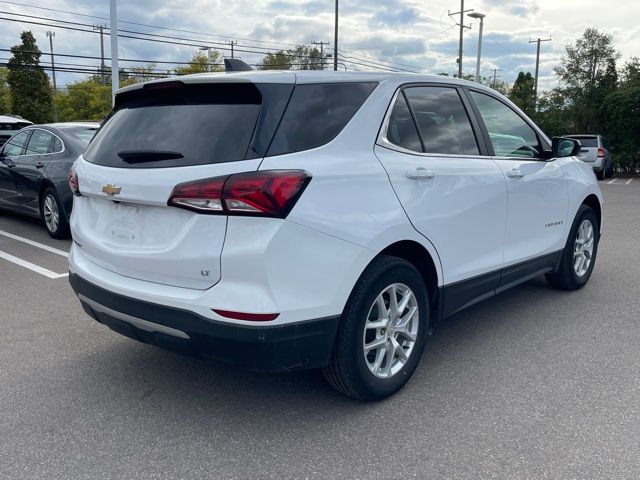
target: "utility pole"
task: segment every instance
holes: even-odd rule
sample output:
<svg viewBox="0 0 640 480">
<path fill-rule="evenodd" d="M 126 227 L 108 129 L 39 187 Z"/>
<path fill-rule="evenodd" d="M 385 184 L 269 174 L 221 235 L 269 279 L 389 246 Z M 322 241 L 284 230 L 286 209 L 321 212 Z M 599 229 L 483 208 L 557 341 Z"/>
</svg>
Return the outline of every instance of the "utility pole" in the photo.
<svg viewBox="0 0 640 480">
<path fill-rule="evenodd" d="M 54 52 L 53 45 L 53 37 L 55 37 L 55 32 L 50 31 L 46 31 L 46 35 L 49 39 L 50 47 L 51 65 L 53 85 L 54 92 L 58 91 L 57 90 L 56 80 L 55 73 Z"/>
<path fill-rule="evenodd" d="M 536 65 L 535 70 L 534 94 L 534 112 L 537 108 L 538 90 L 539 66 L 540 52 L 540 46 L 541 42 L 551 41 L 551 37 L 544 39 L 539 38 L 536 40 L 529 40 L 529 43 L 537 43 Z"/>
<path fill-rule="evenodd" d="M 53 86 L 53 96 L 54 116 L 54 120 L 57 121 L 57 106 L 56 101 L 57 89 L 55 73 L 54 53 L 53 44 L 53 37 L 55 37 L 55 32 L 47 31 L 46 35 L 49 39 L 50 46 L 51 66 Z"/>
<path fill-rule="evenodd" d="M 339 4 L 339 0 L 335 0 L 335 21 L 334 44 L 334 71 L 338 71 L 338 26 Z"/>
<path fill-rule="evenodd" d="M 464 28 L 469 29 L 472 27 L 464 25 L 464 14 L 469 12 L 473 12 L 473 9 L 465 10 L 464 7 L 464 0 L 461 0 L 461 7 L 459 12 L 448 12 L 449 17 L 459 15 L 459 23 L 455 24 L 460 27 L 459 40 L 458 65 L 458 78 L 462 78 L 462 72 L 463 50 L 463 42 Z"/>
<path fill-rule="evenodd" d="M 234 59 L 234 46 L 237 45 L 237 41 L 230 41 L 229 44 L 231 48 L 231 58 Z"/>
<path fill-rule="evenodd" d="M 321 65 L 321 69 L 324 70 L 325 68 L 324 46 L 325 45 L 329 45 L 329 42 L 325 42 L 321 41 L 322 42 L 318 42 L 312 41 L 314 42 L 309 42 L 313 45 L 320 46 Z"/>
<path fill-rule="evenodd" d="M 112 90 L 112 103 L 115 104 L 115 97 L 116 93 L 119 88 L 119 78 L 118 55 L 118 38 L 117 15 L 117 0 L 110 0 L 110 24 L 111 46 L 111 68 Z"/>
<path fill-rule="evenodd" d="M 480 73 L 481 59 L 482 45 L 483 27 L 484 19 L 487 15 L 477 12 L 473 12 L 468 15 L 469 17 L 480 20 L 479 33 L 478 41 L 477 54 L 476 72 L 475 81 L 480 84 Z"/>
<path fill-rule="evenodd" d="M 94 25 L 93 28 L 94 31 L 100 31 L 100 44 L 101 64 L 100 71 L 101 79 L 101 83 L 104 84 L 106 79 L 105 77 L 104 44 L 103 37 L 105 25 Z"/>
<path fill-rule="evenodd" d="M 493 70 L 493 77 L 492 88 L 496 89 L 495 88 L 496 86 L 496 82 L 498 78 L 500 78 L 501 77 L 497 76 L 497 72 L 501 70 L 496 68 L 494 69 Z"/>
</svg>

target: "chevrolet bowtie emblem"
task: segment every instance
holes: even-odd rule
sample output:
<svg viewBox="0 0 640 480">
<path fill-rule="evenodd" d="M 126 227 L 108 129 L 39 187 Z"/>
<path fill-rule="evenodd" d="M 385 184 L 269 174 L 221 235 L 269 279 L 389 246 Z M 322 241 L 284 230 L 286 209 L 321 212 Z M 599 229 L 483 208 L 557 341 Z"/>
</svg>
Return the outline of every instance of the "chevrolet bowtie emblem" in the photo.
<svg viewBox="0 0 640 480">
<path fill-rule="evenodd" d="M 118 195 L 121 191 L 121 187 L 116 186 L 112 184 L 107 184 L 102 187 L 102 192 L 110 196 Z"/>
</svg>

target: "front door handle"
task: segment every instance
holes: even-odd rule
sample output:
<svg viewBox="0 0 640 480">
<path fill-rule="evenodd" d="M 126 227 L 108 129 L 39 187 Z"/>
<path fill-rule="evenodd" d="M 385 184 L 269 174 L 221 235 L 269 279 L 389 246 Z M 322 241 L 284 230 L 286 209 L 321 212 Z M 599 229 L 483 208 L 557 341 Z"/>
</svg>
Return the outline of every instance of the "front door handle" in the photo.
<svg viewBox="0 0 640 480">
<path fill-rule="evenodd" d="M 431 179 L 435 177 L 435 173 L 433 171 L 420 167 L 415 170 L 410 170 L 406 172 L 406 177 L 409 179 L 414 180 L 427 179 Z"/>
<path fill-rule="evenodd" d="M 34 166 L 37 168 L 43 168 L 45 166 L 44 162 L 40 161 L 36 162 Z"/>
<path fill-rule="evenodd" d="M 524 177 L 524 173 L 519 169 L 515 168 L 510 170 L 506 172 L 507 177 L 516 179 Z"/>
</svg>

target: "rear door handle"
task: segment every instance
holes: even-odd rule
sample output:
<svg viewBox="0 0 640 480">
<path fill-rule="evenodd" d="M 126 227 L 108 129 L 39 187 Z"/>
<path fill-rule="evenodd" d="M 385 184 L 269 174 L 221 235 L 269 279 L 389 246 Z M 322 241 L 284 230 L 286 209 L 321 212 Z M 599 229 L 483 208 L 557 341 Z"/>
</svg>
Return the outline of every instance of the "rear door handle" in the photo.
<svg viewBox="0 0 640 480">
<path fill-rule="evenodd" d="M 43 168 L 45 166 L 44 162 L 40 161 L 39 161 L 35 163 L 35 167 L 38 168 Z"/>
<path fill-rule="evenodd" d="M 519 169 L 514 168 L 506 172 L 507 177 L 516 179 L 524 177 L 524 173 Z"/>
<path fill-rule="evenodd" d="M 431 179 L 435 177 L 435 173 L 433 171 L 420 167 L 415 170 L 410 170 L 405 173 L 408 179 L 414 180 L 427 179 Z"/>
</svg>

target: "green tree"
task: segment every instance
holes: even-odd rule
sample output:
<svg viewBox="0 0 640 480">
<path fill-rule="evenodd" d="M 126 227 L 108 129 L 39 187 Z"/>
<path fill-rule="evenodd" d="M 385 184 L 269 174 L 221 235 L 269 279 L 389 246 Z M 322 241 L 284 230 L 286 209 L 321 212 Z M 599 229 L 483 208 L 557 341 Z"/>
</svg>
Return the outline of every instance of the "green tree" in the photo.
<svg viewBox="0 0 640 480">
<path fill-rule="evenodd" d="M 535 105 L 535 81 L 531 73 L 520 72 L 510 91 L 509 98 L 528 115 L 532 115 L 534 113 Z"/>
<path fill-rule="evenodd" d="M 221 54 L 215 50 L 210 49 L 205 52 L 203 51 L 196 51 L 193 55 L 188 65 L 177 67 L 174 70 L 175 74 L 180 75 L 199 73 L 224 71 L 224 67 L 221 66 L 222 60 Z"/>
<path fill-rule="evenodd" d="M 5 67 L 0 67 L 0 114 L 7 113 L 11 113 L 11 94 L 8 82 L 7 80 L 8 76 L 8 69 Z"/>
<path fill-rule="evenodd" d="M 610 143 L 616 147 L 615 155 L 619 169 L 626 172 L 636 172 L 640 167 L 640 59 L 634 57 L 623 66 L 621 74 L 621 81 L 617 89 L 607 95 L 603 100 L 602 111 L 608 126 L 607 136 Z"/>
<path fill-rule="evenodd" d="M 615 89 L 617 78 L 615 63 L 620 56 L 614 47 L 612 35 L 600 32 L 595 28 L 587 28 L 582 36 L 573 43 L 566 46 L 566 54 L 562 57 L 561 64 L 554 69 L 560 81 L 559 89 L 565 97 L 576 121 L 576 130 L 585 133 L 599 133 L 604 125 L 601 115 L 601 104 L 604 98 Z"/>
<path fill-rule="evenodd" d="M 324 65 L 320 50 L 314 47 L 310 47 L 302 45 L 300 46 L 286 50 L 280 50 L 274 53 L 268 53 L 259 64 L 258 68 L 264 70 L 323 70 Z"/>
<path fill-rule="evenodd" d="M 105 118 L 111 109 L 112 101 L 111 83 L 102 84 L 99 76 L 96 78 L 91 78 L 69 84 L 65 92 L 59 93 L 56 97 L 56 104 L 59 120 L 64 121 L 100 120 Z"/>
<path fill-rule="evenodd" d="M 22 43 L 11 48 L 12 56 L 7 65 L 9 70 L 7 79 L 11 92 L 11 98 L 12 112 L 36 123 L 45 123 L 53 120 L 53 91 L 48 77 L 39 63 L 41 53 L 36 44 L 36 40 L 30 31 L 23 31 L 21 36 Z"/>
</svg>

